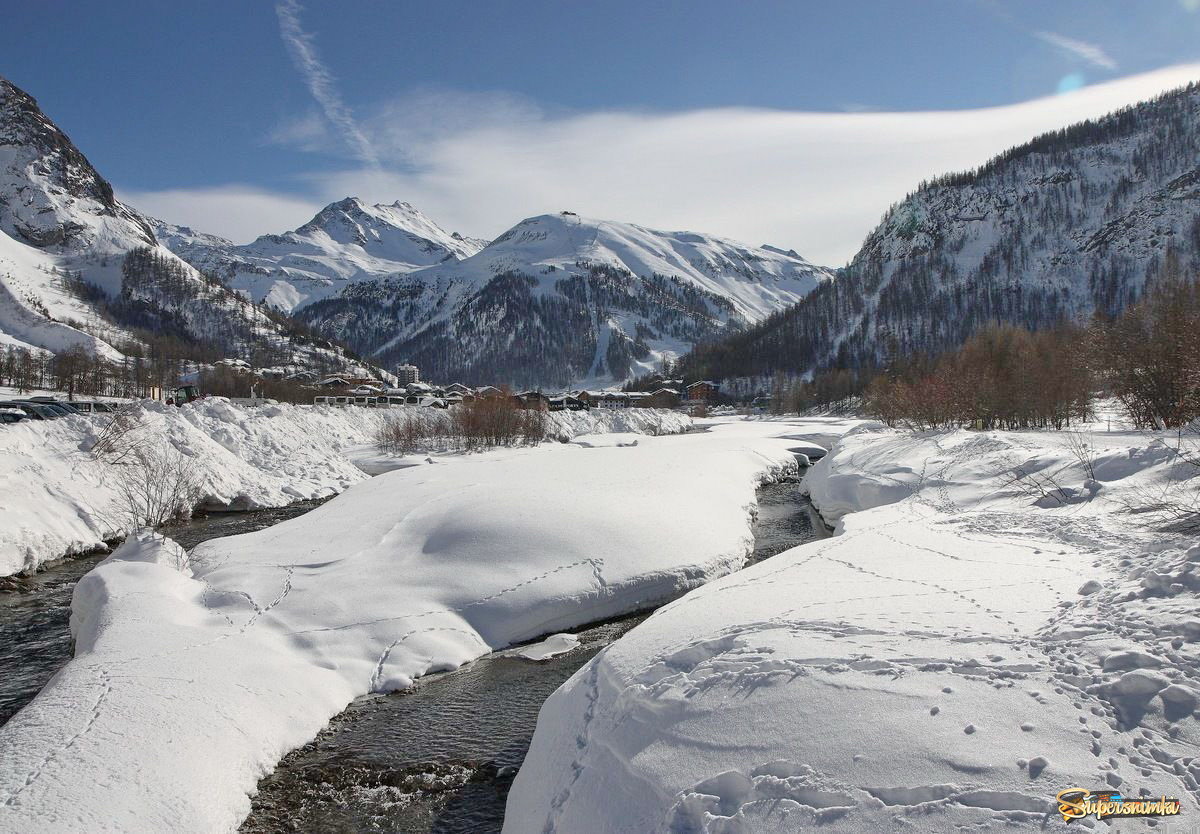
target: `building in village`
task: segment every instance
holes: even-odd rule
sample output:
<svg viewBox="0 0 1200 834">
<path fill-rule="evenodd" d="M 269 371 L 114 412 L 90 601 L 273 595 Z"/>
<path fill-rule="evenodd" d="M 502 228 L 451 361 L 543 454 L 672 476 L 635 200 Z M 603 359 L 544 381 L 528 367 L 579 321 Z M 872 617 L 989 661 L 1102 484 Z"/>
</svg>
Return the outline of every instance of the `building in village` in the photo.
<svg viewBox="0 0 1200 834">
<path fill-rule="evenodd" d="M 716 398 L 719 392 L 719 387 L 717 383 L 705 380 L 692 383 L 685 388 L 686 398 L 689 402 L 708 402 Z"/>
<path fill-rule="evenodd" d="M 419 367 L 406 363 L 397 367 L 396 372 L 398 386 L 402 386 L 419 382 Z"/>
</svg>

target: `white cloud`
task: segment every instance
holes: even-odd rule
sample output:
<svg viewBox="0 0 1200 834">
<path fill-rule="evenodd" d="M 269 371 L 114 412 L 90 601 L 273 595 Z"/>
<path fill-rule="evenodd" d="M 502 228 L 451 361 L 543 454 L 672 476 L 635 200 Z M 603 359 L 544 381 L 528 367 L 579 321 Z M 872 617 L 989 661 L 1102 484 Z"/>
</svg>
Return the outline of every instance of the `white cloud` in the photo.
<svg viewBox="0 0 1200 834">
<path fill-rule="evenodd" d="M 145 213 L 171 223 L 189 226 L 198 231 L 219 235 L 239 243 L 245 243 L 264 233 L 291 230 L 308 221 L 324 203 L 314 198 L 298 197 L 246 186 L 229 185 L 206 188 L 185 188 L 154 191 L 118 190 L 118 199 Z"/>
<path fill-rule="evenodd" d="M 1034 36 L 1098 68 L 1114 72 L 1118 67 L 1117 63 L 1098 45 L 1074 39 L 1055 33 L 1047 31 L 1036 31 Z"/>
<path fill-rule="evenodd" d="M 299 16 L 302 8 L 297 0 L 281 0 L 276 5 L 276 12 L 279 20 L 281 36 L 299 70 L 303 76 L 312 95 L 329 121 L 339 132 L 358 160 L 369 167 L 378 167 L 379 161 L 374 149 L 367 137 L 359 127 L 352 113 L 342 100 L 337 90 L 334 78 L 317 54 L 312 34 L 303 31 Z"/>
<path fill-rule="evenodd" d="M 422 109 L 422 122 L 415 126 L 410 106 L 396 104 L 363 121 L 388 166 L 383 170 L 317 171 L 305 179 L 305 200 L 250 190 L 244 194 L 208 189 L 191 208 L 184 192 L 171 192 L 178 211 L 167 218 L 206 228 L 199 211 L 212 218 L 215 232 L 229 227 L 221 216 L 244 218 L 246 232 L 236 238 L 293 227 L 306 218 L 281 223 L 281 215 L 350 195 L 380 202 L 407 199 L 448 229 L 492 238 L 526 216 L 567 209 L 589 216 L 628 220 L 652 227 L 706 231 L 750 242 L 792 247 L 815 262 L 837 266 L 852 256 L 885 209 L 930 176 L 976 166 L 1001 151 L 1041 133 L 1142 100 L 1200 77 L 1200 65 L 1185 65 L 1092 86 L 1061 95 L 1003 107 L 959 111 L 824 113 L 745 109 L 711 109 L 677 113 L 602 112 L 547 115 L 518 99 L 442 96 Z M 130 203 L 154 210 L 152 195 L 130 195 Z M 221 210 L 216 199 L 224 195 L 232 201 Z M 263 205 L 263 218 L 252 222 L 257 205 Z"/>
</svg>

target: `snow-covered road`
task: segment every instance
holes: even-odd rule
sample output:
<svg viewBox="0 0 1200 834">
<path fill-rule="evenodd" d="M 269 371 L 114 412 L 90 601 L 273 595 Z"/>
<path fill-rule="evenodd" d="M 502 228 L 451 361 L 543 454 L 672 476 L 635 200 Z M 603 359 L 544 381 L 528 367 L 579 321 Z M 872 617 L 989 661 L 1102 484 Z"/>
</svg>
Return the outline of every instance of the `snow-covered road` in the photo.
<svg viewBox="0 0 1200 834">
<path fill-rule="evenodd" d="M 544 704 L 531 749 L 510 794 L 504 831 L 585 834 L 705 832 L 724 834 L 810 830 L 867 833 L 1062 828 L 1053 797 L 1070 787 L 1180 798 L 1190 825 L 1197 815 L 1200 736 L 1193 714 L 1200 680 L 1200 622 L 1196 616 L 1200 550 L 1191 537 L 1146 531 L 1117 513 L 1125 501 L 1179 474 L 1162 439 L 1133 433 L 1093 435 L 1088 466 L 1072 452 L 1068 434 L 941 432 L 915 435 L 866 427 L 851 433 L 805 479 L 814 503 L 840 524 L 839 536 L 803 546 L 705 586 L 664 607 L 594 658 Z M 1052 477 L 1062 488 L 1062 503 L 1005 484 L 1014 467 Z M 1112 830 L 1147 830 L 1145 820 L 1124 820 Z"/>
<path fill-rule="evenodd" d="M 641 437 L 635 446 L 588 441 L 443 459 L 370 478 L 300 518 L 258 532 L 207 542 L 183 565 L 184 553 L 149 533 L 129 542 L 78 584 L 72 620 L 77 656 L 0 734 L 0 831 L 219 831 L 235 829 L 249 808 L 248 793 L 287 751 L 307 741 L 355 696 L 404 686 L 422 674 L 453 667 L 512 642 L 653 604 L 738 568 L 750 549 L 755 485 L 794 466 L 792 426 L 768 421 L 731 421 L 703 433 L 674 437 Z"/>
</svg>

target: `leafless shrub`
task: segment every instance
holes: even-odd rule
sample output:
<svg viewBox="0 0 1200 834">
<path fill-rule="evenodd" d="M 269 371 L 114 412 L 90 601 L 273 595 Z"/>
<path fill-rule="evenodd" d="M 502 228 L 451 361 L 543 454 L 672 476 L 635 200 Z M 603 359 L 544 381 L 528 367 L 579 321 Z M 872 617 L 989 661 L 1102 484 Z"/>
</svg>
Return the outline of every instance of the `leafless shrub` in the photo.
<svg viewBox="0 0 1200 834">
<path fill-rule="evenodd" d="M 1068 429 L 1065 434 L 1068 449 L 1083 469 L 1087 478 L 1095 481 L 1095 448 L 1091 437 L 1076 429 Z"/>
<path fill-rule="evenodd" d="M 151 433 L 135 409 L 125 409 L 113 415 L 98 435 L 90 450 L 93 456 L 107 467 L 113 477 L 119 501 L 120 526 L 130 530 L 144 527 L 158 527 L 170 521 L 187 516 L 203 496 L 201 480 L 191 460 L 165 438 Z"/>
<path fill-rule="evenodd" d="M 1049 507 L 1067 504 L 1075 495 L 1074 491 L 1064 488 L 1057 480 L 1057 473 L 1045 471 L 1040 472 L 1034 471 L 1024 465 L 1014 467 L 1002 480 L 1002 487 L 1012 488 L 1031 498 L 1042 507 Z"/>
<path fill-rule="evenodd" d="M 137 411 L 130 406 L 118 410 L 107 422 L 98 434 L 90 450 L 93 457 L 111 465 L 120 465 L 131 458 L 142 447 L 148 442 L 143 423 Z"/>
<path fill-rule="evenodd" d="M 407 408 L 387 415 L 376 432 L 376 444 L 381 450 L 395 454 L 453 450 L 480 451 L 498 447 L 535 446 L 547 439 L 549 428 L 546 412 L 534 409 L 524 409 L 503 398 L 482 398 L 472 402 L 462 403 L 448 410 L 425 408 Z"/>
<path fill-rule="evenodd" d="M 1167 470 L 1165 478 L 1158 482 L 1128 487 L 1117 500 L 1126 513 L 1137 516 L 1146 524 L 1168 532 L 1200 534 L 1200 427 L 1193 423 L 1189 428 L 1178 433 L 1174 445 L 1169 449 L 1173 463 Z"/>
<path fill-rule="evenodd" d="M 482 398 L 458 405 L 452 411 L 453 431 L 465 449 L 471 451 L 506 446 L 536 446 L 545 440 L 548 432 L 546 413 L 540 410 L 522 408 L 502 398 Z"/>
<path fill-rule="evenodd" d="M 116 485 L 127 529 L 146 527 L 157 528 L 170 521 L 187 517 L 203 496 L 202 483 L 190 459 L 166 440 L 160 443 L 148 444 L 137 448 L 130 457 L 116 467 Z"/>
<path fill-rule="evenodd" d="M 376 446 L 382 450 L 394 454 L 406 454 L 452 448 L 450 419 L 447 411 L 428 408 L 407 408 L 397 412 L 389 413 L 381 423 L 375 434 Z"/>
</svg>

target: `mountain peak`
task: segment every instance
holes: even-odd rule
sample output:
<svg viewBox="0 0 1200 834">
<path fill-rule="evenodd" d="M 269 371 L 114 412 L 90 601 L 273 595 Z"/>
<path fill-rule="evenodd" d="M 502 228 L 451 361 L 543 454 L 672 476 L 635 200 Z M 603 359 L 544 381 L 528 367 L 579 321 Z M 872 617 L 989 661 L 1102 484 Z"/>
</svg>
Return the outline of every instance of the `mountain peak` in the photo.
<svg viewBox="0 0 1200 834">
<path fill-rule="evenodd" d="M 102 238 L 132 239 L 133 245 L 154 245 L 154 235 L 143 219 L 116 200 L 112 188 L 64 133 L 42 111 L 34 98 L 4 78 L 0 77 L 0 194 L 22 194 L 22 200 L 0 201 L 0 230 L 36 247 L 65 246 L 85 248 Z M 100 224 L 112 227 L 101 231 Z"/>
</svg>

